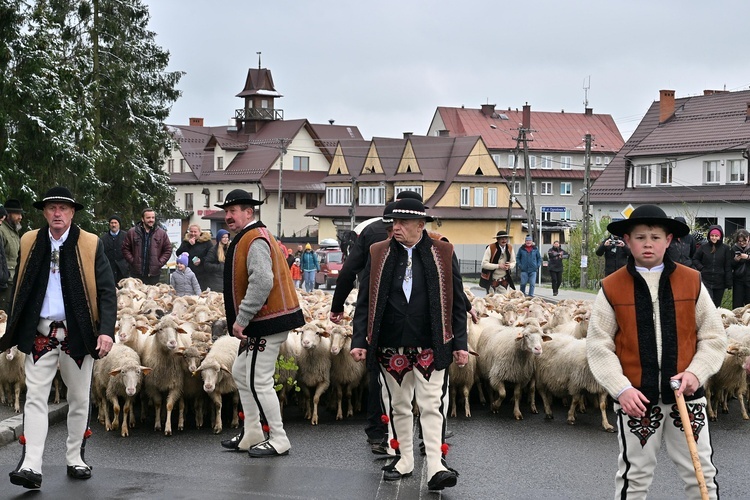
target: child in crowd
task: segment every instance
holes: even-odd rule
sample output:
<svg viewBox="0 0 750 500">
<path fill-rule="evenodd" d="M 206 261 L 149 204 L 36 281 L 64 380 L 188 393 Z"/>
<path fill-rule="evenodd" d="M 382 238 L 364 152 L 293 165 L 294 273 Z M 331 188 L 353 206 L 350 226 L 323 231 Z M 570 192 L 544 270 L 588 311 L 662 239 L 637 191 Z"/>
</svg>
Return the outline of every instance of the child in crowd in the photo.
<svg viewBox="0 0 750 500">
<path fill-rule="evenodd" d="M 593 306 L 587 341 L 587 354 L 590 368 L 598 381 L 614 399 L 618 425 L 619 454 L 615 498 L 645 499 L 652 481 L 662 438 L 685 484 L 687 498 L 701 498 L 670 380 L 681 381 L 677 394 L 684 395 L 690 415 L 700 460 L 710 498 L 717 498 L 716 470 L 706 414 L 706 400 L 702 386 L 722 366 L 728 342 L 720 317 L 698 272 L 685 266 L 676 265 L 665 253 L 672 239 L 686 235 L 690 230 L 685 223 L 667 217 L 662 209 L 654 205 L 644 205 L 635 209 L 629 218 L 609 223 L 608 232 L 623 238 L 632 253 L 627 265 L 607 276 Z"/>
<path fill-rule="evenodd" d="M 183 252 L 177 259 L 176 267 L 177 268 L 170 277 L 170 285 L 175 289 L 177 296 L 196 295 L 200 295 L 201 289 L 197 279 L 192 270 L 188 267 L 189 255 L 187 252 Z"/>
<path fill-rule="evenodd" d="M 302 278 L 302 271 L 300 267 L 300 258 L 295 258 L 293 263 L 290 269 L 292 278 L 294 285 L 297 289 L 301 288 Z"/>
</svg>

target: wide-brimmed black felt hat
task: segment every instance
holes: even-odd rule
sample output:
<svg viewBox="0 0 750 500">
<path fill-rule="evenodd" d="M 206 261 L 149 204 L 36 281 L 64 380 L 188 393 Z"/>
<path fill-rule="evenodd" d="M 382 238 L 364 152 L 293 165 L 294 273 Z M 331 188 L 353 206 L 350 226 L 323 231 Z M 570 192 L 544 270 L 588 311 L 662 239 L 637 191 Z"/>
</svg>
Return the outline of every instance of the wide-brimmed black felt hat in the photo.
<svg viewBox="0 0 750 500">
<path fill-rule="evenodd" d="M 501 231 L 498 231 L 495 237 L 496 239 L 503 238 L 511 238 L 513 237 L 506 232 L 508 231 L 503 230 L 499 230 Z"/>
<path fill-rule="evenodd" d="M 56 186 L 47 191 L 44 197 L 40 200 L 33 203 L 33 206 L 38 209 L 43 210 L 47 203 L 67 203 L 73 206 L 77 210 L 83 210 L 85 206 L 75 201 L 71 192 L 67 188 L 60 186 Z"/>
<path fill-rule="evenodd" d="M 242 189 L 236 189 L 231 191 L 227 194 L 223 203 L 219 204 L 215 204 L 216 207 L 224 209 L 225 208 L 234 205 L 250 205 L 257 206 L 263 204 L 263 201 L 254 199 L 252 194 Z"/>
<path fill-rule="evenodd" d="M 667 216 L 665 212 L 659 207 L 655 205 L 641 205 L 631 213 L 629 218 L 612 222 L 607 226 L 607 230 L 612 234 L 621 237 L 632 229 L 635 225 L 644 224 L 649 226 L 660 225 L 666 228 L 667 233 L 679 238 L 686 235 L 690 232 L 689 226 L 683 222 Z"/>
<path fill-rule="evenodd" d="M 23 214 L 24 211 L 19 200 L 11 198 L 5 201 L 4 207 L 8 213 L 19 213 Z"/>
<path fill-rule="evenodd" d="M 388 224 L 392 224 L 393 222 L 392 213 L 393 209 L 396 204 L 396 202 L 391 202 L 386 205 L 386 206 L 383 212 L 382 221 L 383 223 Z"/>
<path fill-rule="evenodd" d="M 403 198 L 395 202 L 391 216 L 392 219 L 423 219 L 428 222 L 433 221 L 433 218 L 426 213 L 426 209 L 423 204 L 423 203 L 416 199 L 410 198 Z"/>
</svg>

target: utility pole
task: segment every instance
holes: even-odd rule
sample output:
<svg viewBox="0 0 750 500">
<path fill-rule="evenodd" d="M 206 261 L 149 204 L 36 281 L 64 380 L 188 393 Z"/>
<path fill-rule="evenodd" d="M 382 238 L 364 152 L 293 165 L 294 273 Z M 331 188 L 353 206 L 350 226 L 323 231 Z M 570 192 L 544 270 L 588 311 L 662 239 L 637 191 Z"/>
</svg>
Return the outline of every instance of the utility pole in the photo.
<svg viewBox="0 0 750 500">
<path fill-rule="evenodd" d="M 506 231 L 510 236 L 511 226 L 511 217 L 513 205 L 515 198 L 514 188 L 515 186 L 515 179 L 518 161 L 519 147 L 520 149 L 521 134 L 519 133 L 515 150 L 514 151 L 514 158 L 512 174 L 511 181 L 509 188 L 510 193 L 509 194 L 508 208 L 506 224 Z"/>
<path fill-rule="evenodd" d="M 591 148 L 592 136 L 588 132 L 585 136 L 585 152 L 584 165 L 585 169 L 584 176 L 584 189 L 582 227 L 581 273 L 580 288 L 586 288 L 588 284 L 588 278 L 587 267 L 588 263 L 589 239 L 589 201 Z"/>
<path fill-rule="evenodd" d="M 279 139 L 280 149 L 280 163 L 279 167 L 278 190 L 278 218 L 276 238 L 281 238 L 282 231 L 281 227 L 282 223 L 282 210 L 283 206 L 282 191 L 283 164 L 284 156 L 287 152 L 285 139 Z"/>
<path fill-rule="evenodd" d="M 530 123 L 531 117 L 531 108 L 528 103 L 523 106 L 522 123 L 521 129 L 518 130 L 523 144 L 524 154 L 525 181 L 526 187 L 526 200 L 527 222 L 529 233 L 533 237 L 538 234 L 534 196 L 532 193 L 532 186 L 531 173 L 528 155 L 528 139 L 527 134 L 532 132 Z M 541 240 L 536 244 L 541 245 Z"/>
<path fill-rule="evenodd" d="M 351 195 L 350 193 L 351 200 L 351 204 L 349 209 L 350 215 L 350 231 L 354 231 L 356 219 L 355 212 L 355 195 L 357 182 L 356 178 L 352 177 L 351 182 Z"/>
</svg>

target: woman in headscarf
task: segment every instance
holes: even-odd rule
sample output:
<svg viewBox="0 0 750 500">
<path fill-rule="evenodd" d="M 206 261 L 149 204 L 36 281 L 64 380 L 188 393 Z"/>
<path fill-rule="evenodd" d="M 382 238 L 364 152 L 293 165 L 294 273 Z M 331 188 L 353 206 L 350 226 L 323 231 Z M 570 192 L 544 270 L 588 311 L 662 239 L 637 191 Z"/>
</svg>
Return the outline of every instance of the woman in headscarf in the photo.
<svg viewBox="0 0 750 500">
<path fill-rule="evenodd" d="M 702 280 L 709 292 L 715 305 L 720 308 L 725 290 L 732 287 L 732 271 L 733 255 L 729 246 L 723 243 L 724 235 L 722 227 L 718 225 L 711 225 L 708 232 L 708 241 L 702 244 L 695 253 L 692 261 L 693 267 L 701 273 Z"/>
</svg>

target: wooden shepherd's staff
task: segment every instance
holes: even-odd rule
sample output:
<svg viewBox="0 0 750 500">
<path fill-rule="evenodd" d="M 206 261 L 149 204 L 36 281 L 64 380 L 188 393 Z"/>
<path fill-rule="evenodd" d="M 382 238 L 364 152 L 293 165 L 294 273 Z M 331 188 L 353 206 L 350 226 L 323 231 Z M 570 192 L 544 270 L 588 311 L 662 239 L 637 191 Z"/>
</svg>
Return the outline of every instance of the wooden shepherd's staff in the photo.
<svg viewBox="0 0 750 500">
<path fill-rule="evenodd" d="M 681 384 L 680 380 L 670 380 L 670 386 L 674 392 L 676 401 L 678 408 L 684 433 L 701 494 L 701 500 L 708 500 L 709 496 L 704 476 L 700 462 L 695 439 L 693 433 L 692 426 L 685 401 L 682 394 L 677 394 Z"/>
</svg>

